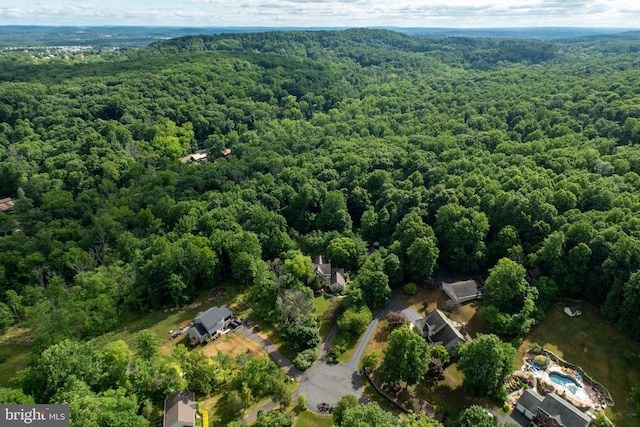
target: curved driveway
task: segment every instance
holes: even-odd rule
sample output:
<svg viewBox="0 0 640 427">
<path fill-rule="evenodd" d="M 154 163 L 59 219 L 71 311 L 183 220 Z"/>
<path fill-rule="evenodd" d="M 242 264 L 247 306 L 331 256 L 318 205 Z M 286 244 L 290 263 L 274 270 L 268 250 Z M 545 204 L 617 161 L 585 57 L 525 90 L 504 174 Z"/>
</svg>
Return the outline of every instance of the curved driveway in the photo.
<svg viewBox="0 0 640 427">
<path fill-rule="evenodd" d="M 337 332 L 337 325 L 335 325 L 327 336 L 320 349 L 319 360 L 315 365 L 302 374 L 296 394 L 304 394 L 307 398 L 308 408 L 314 412 L 318 412 L 317 407 L 319 403 L 326 403 L 333 407 L 341 397 L 347 394 L 354 394 L 362 404 L 367 401 L 363 388 L 363 384 L 358 368 L 359 362 L 381 318 L 386 311 L 391 310 L 402 311 L 412 324 L 422 317 L 418 312 L 403 305 L 398 301 L 397 297 L 401 289 L 396 289 L 393 293 L 389 303 L 377 311 L 372 321 L 362 335 L 352 356 L 347 363 L 327 364 L 326 359 L 327 350 Z"/>
</svg>

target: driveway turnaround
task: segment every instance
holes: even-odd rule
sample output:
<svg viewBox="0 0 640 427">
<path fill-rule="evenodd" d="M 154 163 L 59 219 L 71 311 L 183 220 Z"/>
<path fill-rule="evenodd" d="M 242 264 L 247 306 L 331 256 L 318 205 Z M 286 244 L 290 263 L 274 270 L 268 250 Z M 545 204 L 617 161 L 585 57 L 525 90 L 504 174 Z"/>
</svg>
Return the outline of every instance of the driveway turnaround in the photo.
<svg viewBox="0 0 640 427">
<path fill-rule="evenodd" d="M 380 320 L 386 311 L 394 310 L 403 312 L 413 325 L 417 319 L 423 317 L 418 312 L 403 305 L 399 302 L 397 297 L 401 289 L 395 289 L 388 304 L 377 311 L 372 321 L 362 335 L 352 356 L 347 363 L 331 364 L 326 361 L 328 349 L 336 335 L 338 330 L 335 324 L 320 347 L 318 362 L 304 372 L 300 371 L 268 341 L 244 327 L 239 327 L 237 331 L 263 346 L 275 361 L 299 381 L 299 385 L 292 397 L 292 403 L 295 404 L 298 395 L 302 394 L 306 396 L 308 409 L 317 413 L 324 413 L 318 408 L 323 404 L 333 408 L 343 395 L 350 394 L 355 395 L 359 402 L 364 403 L 368 402 L 363 389 L 363 380 L 360 375 L 358 367 L 364 352 Z M 249 422 L 254 421 L 257 410 L 246 416 L 245 420 Z M 276 404 L 270 403 L 261 408 L 267 410 L 275 408 Z"/>
</svg>

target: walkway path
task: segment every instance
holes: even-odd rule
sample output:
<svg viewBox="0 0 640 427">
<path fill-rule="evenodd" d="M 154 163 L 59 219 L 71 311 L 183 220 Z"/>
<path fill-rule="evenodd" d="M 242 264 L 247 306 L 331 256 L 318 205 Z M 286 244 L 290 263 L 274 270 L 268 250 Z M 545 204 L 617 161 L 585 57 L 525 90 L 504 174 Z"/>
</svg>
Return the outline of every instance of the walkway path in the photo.
<svg viewBox="0 0 640 427">
<path fill-rule="evenodd" d="M 292 376 L 297 379 L 304 373 L 293 365 L 289 359 L 282 354 L 276 347 L 276 346 L 267 339 L 255 333 L 250 329 L 242 325 L 235 329 L 236 332 L 248 338 L 261 345 L 269 354 L 279 366 L 280 366 Z"/>
<path fill-rule="evenodd" d="M 319 403 L 326 403 L 334 407 L 343 395 L 354 394 L 362 404 L 368 401 L 364 393 L 362 380 L 358 367 L 364 352 L 384 313 L 389 310 L 402 311 L 412 323 L 423 317 L 416 311 L 401 304 L 398 300 L 398 296 L 402 289 L 396 289 L 392 294 L 389 303 L 376 312 L 374 318 L 362 335 L 352 356 L 347 363 L 331 364 L 327 362 L 327 352 L 338 331 L 336 323 L 320 346 L 318 361 L 306 371 L 302 372 L 293 366 L 289 360 L 277 350 L 272 343 L 243 326 L 239 327 L 236 331 L 258 343 L 266 349 L 274 360 L 294 377 L 299 380 L 299 384 L 292 396 L 292 403 L 296 404 L 298 394 L 305 394 L 309 410 L 319 412 L 317 408 Z M 261 409 L 268 411 L 279 406 L 274 402 L 270 402 L 243 417 L 249 424 L 257 418 L 257 412 Z"/>
</svg>

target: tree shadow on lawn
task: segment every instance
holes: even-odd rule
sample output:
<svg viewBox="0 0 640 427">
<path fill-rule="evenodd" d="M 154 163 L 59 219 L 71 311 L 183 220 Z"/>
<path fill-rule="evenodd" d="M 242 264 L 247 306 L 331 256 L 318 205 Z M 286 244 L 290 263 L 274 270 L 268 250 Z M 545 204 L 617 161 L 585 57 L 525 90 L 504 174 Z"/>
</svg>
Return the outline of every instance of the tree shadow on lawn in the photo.
<svg viewBox="0 0 640 427">
<path fill-rule="evenodd" d="M 484 407 L 489 406 L 494 406 L 494 403 L 488 398 L 471 397 L 466 395 L 462 387 L 454 387 L 443 382 L 435 384 L 424 381 L 415 387 L 415 393 L 418 398 L 425 400 L 447 413 L 448 419 L 453 419 L 457 417 L 459 413 L 467 407 L 474 404 L 480 405 Z"/>
</svg>

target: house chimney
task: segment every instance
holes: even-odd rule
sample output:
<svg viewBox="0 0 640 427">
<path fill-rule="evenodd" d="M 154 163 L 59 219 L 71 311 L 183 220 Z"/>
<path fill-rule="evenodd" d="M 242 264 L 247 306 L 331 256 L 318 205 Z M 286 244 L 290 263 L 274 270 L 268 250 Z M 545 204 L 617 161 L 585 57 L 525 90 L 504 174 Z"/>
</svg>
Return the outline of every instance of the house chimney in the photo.
<svg viewBox="0 0 640 427">
<path fill-rule="evenodd" d="M 460 333 L 464 336 L 468 335 L 467 334 L 466 328 L 466 324 L 464 323 L 463 322 L 460 328 Z"/>
</svg>

